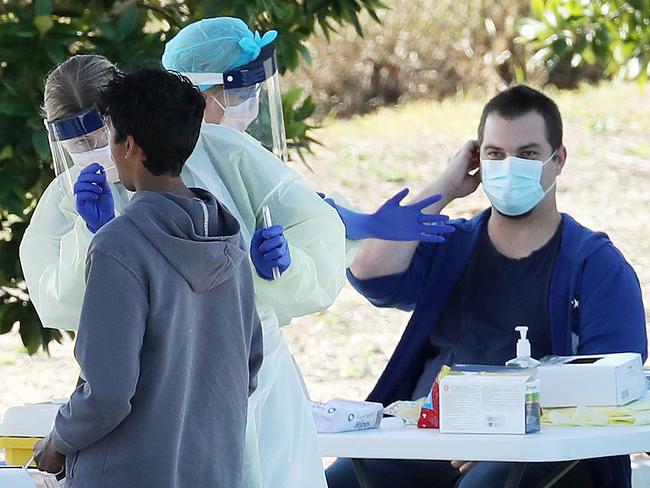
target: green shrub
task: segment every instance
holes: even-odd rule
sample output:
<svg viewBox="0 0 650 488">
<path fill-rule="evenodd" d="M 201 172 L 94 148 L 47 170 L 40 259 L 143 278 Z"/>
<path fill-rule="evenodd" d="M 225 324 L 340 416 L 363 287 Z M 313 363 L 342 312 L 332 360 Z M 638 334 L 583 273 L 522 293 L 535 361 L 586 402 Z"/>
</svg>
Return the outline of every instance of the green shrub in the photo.
<svg viewBox="0 0 650 488">
<path fill-rule="evenodd" d="M 43 98 L 43 83 L 48 72 L 72 54 L 99 53 L 122 66 L 149 60 L 159 61 L 166 40 L 185 24 L 204 17 L 227 15 L 240 17 L 250 25 L 263 31 L 273 28 L 279 30 L 278 53 L 281 71 L 296 69 L 301 58 L 310 58 L 306 42 L 317 28 L 330 35 L 335 27 L 350 25 L 359 33 L 361 29 L 360 15 L 365 12 L 371 20 L 382 6 L 379 0 L 232 0 L 227 2 L 215 0 L 59 0 L 2 0 L 0 4 L 0 334 L 7 333 L 17 324 L 27 351 L 33 353 L 53 340 L 62 339 L 58 331 L 42 328 L 26 290 L 18 257 L 18 247 L 40 195 L 53 177 L 46 134 L 39 108 Z M 289 91 L 283 101 L 288 118 L 286 124 L 291 147 L 303 150 L 309 149 L 311 127 L 306 121 L 315 108 L 309 96 L 302 100 L 299 91 Z"/>
<path fill-rule="evenodd" d="M 589 70 L 603 76 L 636 79 L 643 83 L 650 75 L 650 2 L 638 0 L 631 1 L 615 0 L 599 0 L 586 2 L 581 0 L 532 0 L 532 18 L 522 20 L 520 25 L 521 39 L 529 43 L 537 52 L 536 56 L 545 61 L 549 70 L 553 71 L 558 67 L 563 65 L 574 73 Z"/>
</svg>

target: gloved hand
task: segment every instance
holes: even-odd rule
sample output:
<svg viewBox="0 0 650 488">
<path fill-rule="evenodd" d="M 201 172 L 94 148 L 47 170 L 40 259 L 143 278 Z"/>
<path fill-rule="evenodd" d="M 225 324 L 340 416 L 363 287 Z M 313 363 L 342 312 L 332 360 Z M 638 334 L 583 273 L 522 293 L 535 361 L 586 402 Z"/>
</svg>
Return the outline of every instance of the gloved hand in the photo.
<svg viewBox="0 0 650 488">
<path fill-rule="evenodd" d="M 105 175 L 103 167 L 97 163 L 93 163 L 82 170 L 74 186 L 75 202 L 77 211 L 86 223 L 88 229 L 94 234 L 104 225 L 115 217 L 114 202 L 112 194 Z"/>
<path fill-rule="evenodd" d="M 273 275 L 272 268 L 278 267 L 281 274 L 288 269 L 291 263 L 290 253 L 287 241 L 283 233 L 284 231 L 283 227 L 279 225 L 274 225 L 270 227 L 258 229 L 254 234 L 251 241 L 251 257 L 256 270 L 259 276 L 266 280 L 273 280 Z"/>
<path fill-rule="evenodd" d="M 409 205 L 401 206 L 400 203 L 410 191 L 405 188 L 386 202 L 374 214 L 361 214 L 338 205 L 330 198 L 324 198 L 326 202 L 336 209 L 346 228 L 346 237 L 351 240 L 359 240 L 371 238 L 393 241 L 419 241 L 441 243 L 446 239 L 441 235 L 455 231 L 454 226 L 444 224 L 448 220 L 447 216 L 436 214 L 426 214 L 421 211 L 441 199 L 443 195 L 435 195 Z"/>
</svg>

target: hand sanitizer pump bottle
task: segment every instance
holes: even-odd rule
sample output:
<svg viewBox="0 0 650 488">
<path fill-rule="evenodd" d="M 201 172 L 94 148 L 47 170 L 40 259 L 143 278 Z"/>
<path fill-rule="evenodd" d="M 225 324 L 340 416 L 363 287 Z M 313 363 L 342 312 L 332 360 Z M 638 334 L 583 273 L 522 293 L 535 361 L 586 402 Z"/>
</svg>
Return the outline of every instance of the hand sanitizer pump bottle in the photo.
<svg viewBox="0 0 650 488">
<path fill-rule="evenodd" d="M 516 346 L 516 357 L 506 362 L 506 366 L 510 367 L 523 369 L 534 368 L 540 365 L 540 362 L 531 357 L 531 346 L 529 340 L 527 339 L 528 327 L 526 326 L 518 326 L 514 329 L 521 335 Z"/>
</svg>

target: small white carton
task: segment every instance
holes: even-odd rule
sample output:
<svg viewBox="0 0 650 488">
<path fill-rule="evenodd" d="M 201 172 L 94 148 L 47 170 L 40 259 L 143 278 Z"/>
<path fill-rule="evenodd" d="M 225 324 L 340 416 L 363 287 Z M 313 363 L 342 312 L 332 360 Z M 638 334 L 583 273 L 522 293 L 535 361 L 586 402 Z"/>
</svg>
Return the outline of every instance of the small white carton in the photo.
<svg viewBox="0 0 650 488">
<path fill-rule="evenodd" d="M 540 380 L 530 380 L 529 376 L 513 375 L 482 374 L 451 374 L 442 379 L 440 386 L 440 433 L 499 434 L 525 434 L 540 431 L 540 413 L 539 402 Z"/>
<path fill-rule="evenodd" d="M 541 364 L 538 368 L 538 376 L 544 385 L 540 400 L 542 407 L 613 406 L 624 405 L 645 396 L 646 386 L 641 356 L 637 353 L 616 353 L 612 354 L 587 355 L 562 357 L 553 356 L 542 359 Z"/>
</svg>

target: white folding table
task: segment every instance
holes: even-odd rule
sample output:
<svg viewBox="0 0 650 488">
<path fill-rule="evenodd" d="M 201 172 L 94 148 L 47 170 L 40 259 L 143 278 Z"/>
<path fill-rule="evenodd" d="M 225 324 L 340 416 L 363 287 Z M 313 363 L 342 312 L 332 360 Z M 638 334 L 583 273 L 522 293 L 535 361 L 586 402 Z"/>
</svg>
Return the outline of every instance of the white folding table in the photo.
<svg viewBox="0 0 650 488">
<path fill-rule="evenodd" d="M 602 457 L 631 454 L 650 451 L 650 426 L 564 427 L 543 426 L 541 432 L 527 435 L 496 435 L 440 434 L 438 430 L 411 427 L 399 429 L 381 429 L 335 434 L 319 434 L 320 451 L 323 457 L 351 458 L 359 481 L 363 488 L 371 487 L 364 461 L 366 459 L 380 459 L 502 461 L 514 463 L 506 487 L 518 487 L 528 463 L 545 462 L 563 462 L 562 468 L 551 474 L 547 480 L 541 480 L 539 487 L 551 487 L 581 460 Z"/>
</svg>

